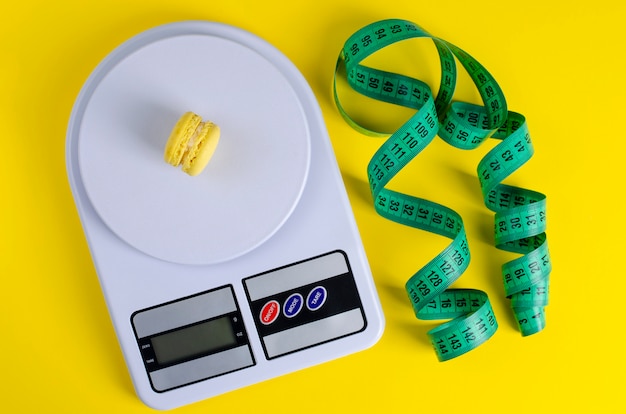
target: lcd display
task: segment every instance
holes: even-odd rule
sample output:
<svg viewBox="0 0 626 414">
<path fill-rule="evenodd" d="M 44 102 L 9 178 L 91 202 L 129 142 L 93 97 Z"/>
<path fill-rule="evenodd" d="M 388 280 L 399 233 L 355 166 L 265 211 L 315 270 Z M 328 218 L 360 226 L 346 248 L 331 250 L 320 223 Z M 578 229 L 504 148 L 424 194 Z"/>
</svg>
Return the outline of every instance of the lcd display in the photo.
<svg viewBox="0 0 626 414">
<path fill-rule="evenodd" d="M 218 349 L 234 345 L 237 341 L 229 316 L 225 316 L 220 318 L 208 321 L 151 338 L 152 345 L 158 364 L 163 365 L 208 353 Z"/>
</svg>

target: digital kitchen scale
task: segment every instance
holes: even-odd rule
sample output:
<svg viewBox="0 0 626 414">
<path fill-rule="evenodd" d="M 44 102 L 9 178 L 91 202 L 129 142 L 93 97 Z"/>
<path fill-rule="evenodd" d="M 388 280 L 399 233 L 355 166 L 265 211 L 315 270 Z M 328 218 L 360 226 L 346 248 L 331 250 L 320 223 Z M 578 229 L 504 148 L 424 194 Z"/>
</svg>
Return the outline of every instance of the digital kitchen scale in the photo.
<svg viewBox="0 0 626 414">
<path fill-rule="evenodd" d="M 384 320 L 372 277 L 318 104 L 310 88 L 295 66 L 275 48 L 252 34 L 224 24 L 194 21 L 163 25 L 132 38 L 110 54 L 89 77 L 75 103 L 68 127 L 66 157 L 69 180 L 107 305 L 137 393 L 147 405 L 160 409 L 173 408 L 359 351 L 374 344 L 383 332 Z M 200 175 L 192 177 L 163 161 L 163 149 L 174 123 L 187 110 L 219 124 L 223 135 L 211 162 Z"/>
</svg>

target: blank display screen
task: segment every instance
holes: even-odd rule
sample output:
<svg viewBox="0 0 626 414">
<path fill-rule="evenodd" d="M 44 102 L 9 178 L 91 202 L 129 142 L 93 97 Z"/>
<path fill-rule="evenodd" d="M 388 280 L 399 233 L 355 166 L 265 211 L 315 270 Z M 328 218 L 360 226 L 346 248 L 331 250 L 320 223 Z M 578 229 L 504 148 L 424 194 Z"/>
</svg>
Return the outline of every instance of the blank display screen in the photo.
<svg viewBox="0 0 626 414">
<path fill-rule="evenodd" d="M 231 346 L 238 343 L 229 317 L 225 316 L 220 318 L 195 325 L 172 332 L 156 336 L 151 339 L 153 349 L 158 363 L 162 365 L 171 363 L 207 353 L 225 347 Z"/>
</svg>

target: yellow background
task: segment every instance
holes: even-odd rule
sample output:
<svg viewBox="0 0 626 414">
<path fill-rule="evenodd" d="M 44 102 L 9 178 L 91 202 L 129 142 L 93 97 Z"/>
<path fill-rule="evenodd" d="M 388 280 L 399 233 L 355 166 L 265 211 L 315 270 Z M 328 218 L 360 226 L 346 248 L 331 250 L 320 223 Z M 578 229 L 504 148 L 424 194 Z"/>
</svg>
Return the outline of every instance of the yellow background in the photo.
<svg viewBox="0 0 626 414">
<path fill-rule="evenodd" d="M 378 345 L 360 353 L 181 408 L 179 413 L 290 412 L 624 412 L 624 291 L 622 219 L 625 140 L 623 134 L 624 59 L 623 52 L 625 7 L 622 2 L 476 1 L 257 1 L 137 0 L 77 1 L 16 1 L 3 5 L 0 20 L 0 104 L 3 150 L 0 165 L 0 396 L 1 412 L 132 413 L 150 412 L 135 395 L 108 315 L 69 188 L 65 168 L 65 133 L 72 105 L 83 83 L 98 63 L 120 43 L 149 28 L 173 21 L 204 19 L 238 26 L 266 39 L 289 57 L 307 78 L 321 106 L 369 258 L 387 320 L 386 330 Z M 523 339 L 515 327 L 500 281 L 499 265 L 513 257 L 492 247 L 492 215 L 483 207 L 474 169 L 491 144 L 468 153 L 454 149 L 437 139 L 397 180 L 396 187 L 452 207 L 465 218 L 473 262 L 455 286 L 484 289 L 490 296 L 501 327 L 493 338 L 475 351 L 447 363 L 438 363 L 424 333 L 432 324 L 415 320 L 402 288 L 409 276 L 447 245 L 447 239 L 387 222 L 373 212 L 365 178 L 366 163 L 382 141 L 359 135 L 345 124 L 331 101 L 330 88 L 336 57 L 345 39 L 365 24 L 391 16 L 410 20 L 472 54 L 496 77 L 506 94 L 510 109 L 526 115 L 537 154 L 507 182 L 544 192 L 548 198 L 548 238 L 554 266 L 545 332 Z M 399 65 L 420 71 L 410 58 L 398 53 Z M 472 100 L 476 95 L 466 87 L 459 96 Z M 391 121 L 396 123 L 394 110 L 385 111 Z"/>
</svg>

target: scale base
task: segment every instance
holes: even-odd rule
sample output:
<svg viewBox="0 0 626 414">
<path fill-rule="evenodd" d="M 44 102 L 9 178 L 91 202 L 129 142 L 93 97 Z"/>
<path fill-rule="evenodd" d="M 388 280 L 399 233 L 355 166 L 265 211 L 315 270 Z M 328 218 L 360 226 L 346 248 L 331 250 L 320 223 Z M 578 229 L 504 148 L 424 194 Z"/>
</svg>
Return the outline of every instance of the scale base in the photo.
<svg viewBox="0 0 626 414">
<path fill-rule="evenodd" d="M 384 319 L 367 260 L 318 104 L 306 81 L 290 61 L 265 41 L 234 27 L 208 22 L 183 22 L 158 27 L 129 40 L 107 57 L 90 76 L 74 105 L 67 136 L 67 165 L 70 184 L 115 330 L 138 395 L 149 407 L 170 409 L 341 357 L 374 345 L 383 333 Z M 176 118 L 189 109 L 220 124 L 223 135 L 213 160 L 200 176 L 190 177 L 162 161 L 162 148 Z M 245 98 L 233 95 L 233 82 L 220 82 L 214 75 L 246 79 Z M 272 134 L 256 135 L 260 121 Z M 265 72 L 264 82 L 253 81 L 258 70 Z M 218 67 L 207 61 L 221 55 Z M 253 167 L 245 167 L 241 160 L 248 160 Z M 209 53 L 188 54 L 206 49 Z"/>
</svg>

